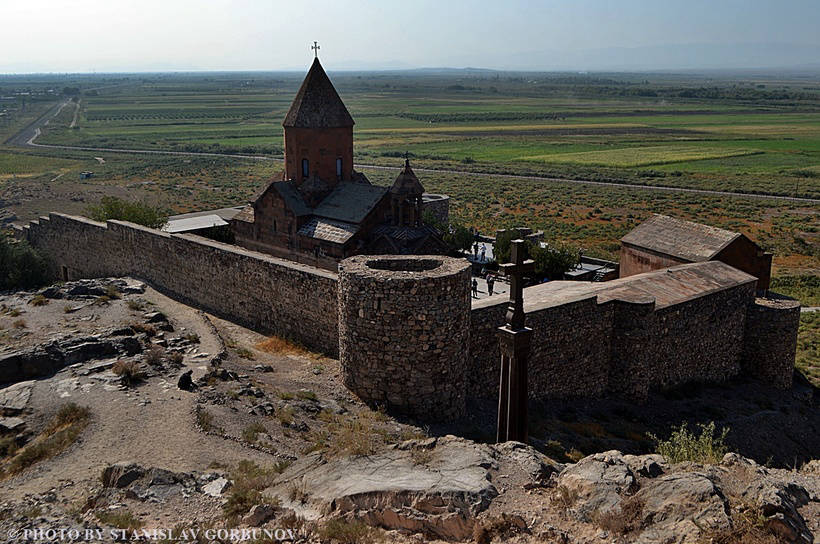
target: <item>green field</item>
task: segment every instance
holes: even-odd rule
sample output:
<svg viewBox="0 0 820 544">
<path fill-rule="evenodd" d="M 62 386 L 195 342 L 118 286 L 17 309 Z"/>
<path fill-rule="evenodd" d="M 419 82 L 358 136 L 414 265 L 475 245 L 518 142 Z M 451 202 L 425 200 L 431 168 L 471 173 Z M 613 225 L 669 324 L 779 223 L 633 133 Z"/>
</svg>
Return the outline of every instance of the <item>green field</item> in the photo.
<svg viewBox="0 0 820 544">
<path fill-rule="evenodd" d="M 592 255 L 616 257 L 619 237 L 653 212 L 670 213 L 747 233 L 775 253 L 776 271 L 818 273 L 818 206 L 808 203 L 560 183 L 551 178 L 820 198 L 820 76 L 721 78 L 691 75 L 654 74 L 365 73 L 329 74 L 355 118 L 356 163 L 377 183 L 388 184 L 396 174 L 406 151 L 417 168 L 432 168 L 447 172 L 421 174 L 426 190 L 451 194 L 453 218 L 488 233 L 515 224 L 544 229 L 552 240 L 582 246 Z M 0 76 L 0 90 L 27 89 L 31 94 L 28 110 L 4 121 L 9 135 L 55 99 L 46 90 L 76 87 L 75 100 L 45 127 L 38 143 L 123 149 L 254 154 L 281 159 L 283 118 L 304 74 L 293 73 L 216 73 L 90 76 Z M 233 158 L 142 155 L 6 147 L 0 150 L 0 199 L 20 201 L 15 213 L 23 219 L 47 212 L 51 202 L 75 212 L 102 194 L 129 194 L 152 200 L 178 212 L 244 203 L 282 164 Z M 95 178 L 79 181 L 77 173 L 93 169 Z M 507 178 L 501 174 L 530 175 L 546 179 Z M 365 165 L 384 165 L 396 170 L 369 169 Z M 499 176 L 472 176 L 470 172 L 491 173 Z"/>
</svg>

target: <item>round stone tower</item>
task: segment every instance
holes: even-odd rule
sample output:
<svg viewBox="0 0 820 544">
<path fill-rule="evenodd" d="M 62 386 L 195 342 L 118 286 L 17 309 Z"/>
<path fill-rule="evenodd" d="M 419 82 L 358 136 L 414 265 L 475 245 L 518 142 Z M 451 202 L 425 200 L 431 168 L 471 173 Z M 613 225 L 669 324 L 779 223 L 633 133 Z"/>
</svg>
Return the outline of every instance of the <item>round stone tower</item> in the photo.
<svg viewBox="0 0 820 544">
<path fill-rule="evenodd" d="M 440 256 L 362 256 L 347 258 L 339 264 L 339 315 L 340 359 L 344 384 L 367 403 L 384 405 L 390 411 L 428 420 L 451 420 L 464 416 L 470 320 L 469 264 L 466 260 Z"/>
</svg>

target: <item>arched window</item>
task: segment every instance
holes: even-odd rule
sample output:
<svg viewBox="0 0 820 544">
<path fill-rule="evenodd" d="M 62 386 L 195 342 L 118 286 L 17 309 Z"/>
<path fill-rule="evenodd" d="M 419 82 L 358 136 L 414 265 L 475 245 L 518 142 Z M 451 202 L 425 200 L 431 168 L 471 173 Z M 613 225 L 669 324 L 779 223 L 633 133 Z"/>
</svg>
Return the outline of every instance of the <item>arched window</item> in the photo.
<svg viewBox="0 0 820 544">
<path fill-rule="evenodd" d="M 341 178 L 342 176 L 343 160 L 342 158 L 337 158 L 336 161 L 336 172 L 337 178 Z"/>
<path fill-rule="evenodd" d="M 307 158 L 303 158 L 302 161 L 302 173 L 303 177 L 309 177 L 309 162 Z"/>
</svg>

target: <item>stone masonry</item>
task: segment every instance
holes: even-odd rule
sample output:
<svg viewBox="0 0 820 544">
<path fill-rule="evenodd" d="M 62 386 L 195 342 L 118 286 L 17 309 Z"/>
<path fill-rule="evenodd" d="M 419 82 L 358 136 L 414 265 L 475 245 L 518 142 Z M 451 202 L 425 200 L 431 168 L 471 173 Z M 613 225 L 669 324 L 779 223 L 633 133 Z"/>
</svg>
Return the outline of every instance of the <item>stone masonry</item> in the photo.
<svg viewBox="0 0 820 544">
<path fill-rule="evenodd" d="M 465 410 L 467 350 L 470 326 L 469 264 L 465 260 L 438 256 L 411 258 L 399 256 L 360 256 L 347 259 L 339 265 L 340 357 L 344 384 L 366 402 L 385 405 L 390 410 L 425 418 L 454 419 L 463 415 Z"/>
<path fill-rule="evenodd" d="M 116 276 L 136 276 L 172 297 L 248 327 L 289 338 L 309 348 L 340 357 L 344 383 L 364 400 L 424 419 L 451 419 L 464 415 L 466 398 L 496 398 L 500 356 L 496 330 L 504 321 L 506 297 L 498 296 L 471 302 L 468 261 L 437 256 L 360 256 L 341 261 L 338 274 L 191 235 L 173 235 L 119 221 L 100 222 L 54 213 L 16 231 L 47 256 L 55 277 L 66 280 Z M 743 373 L 779 388 L 791 387 L 799 316 L 799 303 L 790 299 L 755 299 L 755 278 L 720 261 L 711 261 L 677 266 L 606 282 L 550 282 L 524 289 L 526 323 L 534 329 L 530 362 L 530 397 L 537 399 L 618 395 L 641 400 L 651 391 L 699 381 L 721 382 Z"/>
</svg>

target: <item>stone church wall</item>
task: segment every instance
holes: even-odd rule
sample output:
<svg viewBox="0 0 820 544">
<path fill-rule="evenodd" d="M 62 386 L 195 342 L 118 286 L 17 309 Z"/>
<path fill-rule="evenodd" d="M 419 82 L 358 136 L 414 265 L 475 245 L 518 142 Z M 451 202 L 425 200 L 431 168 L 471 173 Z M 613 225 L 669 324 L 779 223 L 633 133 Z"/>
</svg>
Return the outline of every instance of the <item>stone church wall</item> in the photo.
<svg viewBox="0 0 820 544">
<path fill-rule="evenodd" d="M 333 355 L 338 353 L 337 302 L 337 276 L 333 273 L 279 259 L 192 235 L 173 235 L 119 221 L 98 222 L 60 214 L 52 214 L 20 230 L 20 234 L 48 256 L 56 277 L 67 279 L 130 275 L 141 279 L 176 299 L 254 329 L 274 333 L 293 340 L 309 348 Z"/>
</svg>

